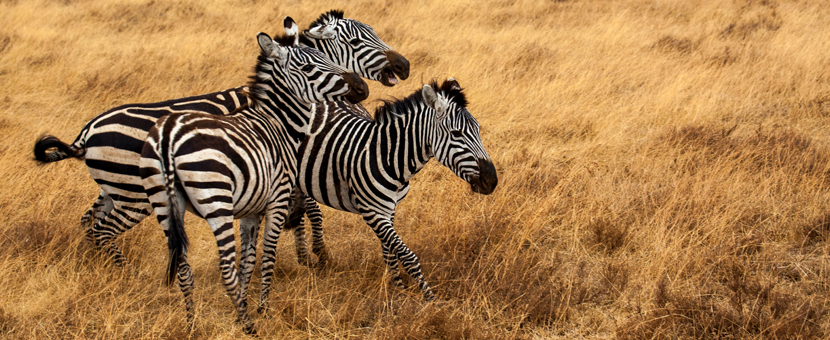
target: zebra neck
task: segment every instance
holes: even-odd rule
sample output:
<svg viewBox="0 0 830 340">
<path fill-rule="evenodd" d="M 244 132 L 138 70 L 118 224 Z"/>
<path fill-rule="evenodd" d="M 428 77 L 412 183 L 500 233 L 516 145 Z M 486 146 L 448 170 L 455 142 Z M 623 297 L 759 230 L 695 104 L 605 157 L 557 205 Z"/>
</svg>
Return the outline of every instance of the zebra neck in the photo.
<svg viewBox="0 0 830 340">
<path fill-rule="evenodd" d="M 254 99 L 250 110 L 246 110 L 249 115 L 265 118 L 271 124 L 281 126 L 287 133 L 292 142 L 298 146 L 308 132 L 308 125 L 311 114 L 311 110 L 310 106 L 299 101 L 285 89 L 276 82 L 271 82 L 270 86 L 257 86 L 257 91 L 253 91 Z"/>
<path fill-rule="evenodd" d="M 379 116 L 377 140 L 379 154 L 375 157 L 382 163 L 381 167 L 392 177 L 404 184 L 409 182 L 413 176 L 419 172 L 433 156 L 429 140 L 432 133 L 432 116 L 427 113 L 426 105 L 420 104 L 407 107 L 408 111 L 400 114 L 390 113 Z"/>
</svg>

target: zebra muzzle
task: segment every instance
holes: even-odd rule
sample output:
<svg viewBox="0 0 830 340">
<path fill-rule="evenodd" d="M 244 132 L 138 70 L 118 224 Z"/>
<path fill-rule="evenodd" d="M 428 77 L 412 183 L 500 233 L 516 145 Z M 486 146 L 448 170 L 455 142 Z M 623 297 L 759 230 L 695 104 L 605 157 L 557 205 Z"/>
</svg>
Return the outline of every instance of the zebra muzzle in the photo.
<svg viewBox="0 0 830 340">
<path fill-rule="evenodd" d="M 493 163 L 488 159 L 478 159 L 479 174 L 478 177 L 474 178 L 469 181 L 472 191 L 480 194 L 489 195 L 494 191 L 498 183 L 498 177 Z"/>
<path fill-rule="evenodd" d="M 356 74 L 351 72 L 345 73 L 340 75 L 349 86 L 349 92 L 346 96 L 346 99 L 350 102 L 354 104 L 358 103 L 368 98 L 369 92 L 368 86 L 362 78 Z"/>
<path fill-rule="evenodd" d="M 410 65 L 407 59 L 397 52 L 393 50 L 390 50 L 385 53 L 388 63 L 388 65 L 381 70 L 381 77 L 380 82 L 386 86 L 395 86 L 398 82 L 398 78 L 405 80 L 409 77 Z"/>
</svg>

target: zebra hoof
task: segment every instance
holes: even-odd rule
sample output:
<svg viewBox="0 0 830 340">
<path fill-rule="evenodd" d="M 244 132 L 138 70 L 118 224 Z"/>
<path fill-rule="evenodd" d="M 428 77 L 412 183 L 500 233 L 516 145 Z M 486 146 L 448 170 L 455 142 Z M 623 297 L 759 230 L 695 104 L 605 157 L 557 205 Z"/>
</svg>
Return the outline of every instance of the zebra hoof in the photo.
<svg viewBox="0 0 830 340">
<path fill-rule="evenodd" d="M 253 336 L 257 336 L 257 333 L 255 325 L 252 323 L 248 323 L 250 324 L 245 325 L 243 329 L 244 332 L 248 335 Z"/>
<path fill-rule="evenodd" d="M 257 313 L 262 314 L 260 315 L 266 316 L 266 314 L 268 310 L 268 308 L 267 304 L 260 304 L 257 308 Z"/>
<path fill-rule="evenodd" d="M 430 291 L 428 291 L 424 293 L 424 299 L 429 302 L 436 301 L 436 297 L 434 293 Z"/>
</svg>

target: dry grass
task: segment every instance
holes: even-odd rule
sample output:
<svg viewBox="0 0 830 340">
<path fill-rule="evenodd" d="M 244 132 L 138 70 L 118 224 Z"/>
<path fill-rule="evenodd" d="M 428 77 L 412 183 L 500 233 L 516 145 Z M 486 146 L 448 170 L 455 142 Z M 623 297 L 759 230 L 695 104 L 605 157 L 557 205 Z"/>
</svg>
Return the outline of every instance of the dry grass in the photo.
<svg viewBox="0 0 830 340">
<path fill-rule="evenodd" d="M 98 193 L 83 164 L 74 160 L 40 167 L 32 160 L 31 145 L 45 131 L 70 141 L 90 118 L 109 107 L 130 102 L 149 102 L 219 90 L 245 83 L 256 52 L 255 32 L 277 32 L 283 15 L 291 15 L 303 26 L 329 8 L 343 8 L 347 16 L 371 24 L 381 37 L 412 61 L 413 77 L 391 90 L 371 83 L 372 97 L 404 96 L 431 78 L 456 77 L 465 88 L 500 177 L 500 186 L 492 196 L 478 196 L 447 170 L 432 163 L 416 179 L 396 218 L 397 231 L 422 260 L 424 272 L 440 301 L 426 304 L 414 288 L 402 292 L 387 283 L 377 239 L 357 216 L 326 210 L 325 228 L 335 264 L 324 270 L 310 270 L 295 263 L 292 242 L 283 239 L 269 314 L 253 316 L 264 338 L 595 338 L 818 338 L 830 336 L 830 144 L 830 9 L 821 1 L 750 0 L 700 1 L 546 1 L 512 0 L 436 2 L 335 1 L 269 2 L 241 1 L 0 1 L 0 165 L 4 193 L 0 198 L 0 335 L 4 338 L 166 338 L 237 338 L 243 336 L 219 282 L 215 245 L 204 221 L 187 218 L 193 249 L 192 262 L 197 276 L 195 325 L 187 328 L 180 292 L 162 284 L 166 256 L 163 239 L 154 221 L 145 221 L 120 240 L 132 265 L 124 269 L 112 266 L 85 241 L 77 221 Z"/>
</svg>

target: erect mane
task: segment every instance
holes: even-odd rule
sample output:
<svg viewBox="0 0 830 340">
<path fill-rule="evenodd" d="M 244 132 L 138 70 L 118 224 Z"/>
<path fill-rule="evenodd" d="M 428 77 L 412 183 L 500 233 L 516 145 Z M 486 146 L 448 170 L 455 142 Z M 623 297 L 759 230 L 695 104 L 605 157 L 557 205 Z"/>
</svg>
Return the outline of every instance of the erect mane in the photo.
<svg viewBox="0 0 830 340">
<path fill-rule="evenodd" d="M 251 106 L 258 101 L 257 94 L 263 94 L 258 84 L 265 82 L 265 79 L 258 78 L 260 73 L 267 73 L 272 64 L 272 57 L 260 48 L 260 52 L 257 58 L 257 61 L 253 69 L 253 73 L 249 78 L 247 85 L 249 90 L 242 93 L 249 99 Z M 294 48 L 298 48 L 293 46 L 295 37 L 282 34 L 274 37 L 271 39 L 276 43 L 283 47 Z"/>
<path fill-rule="evenodd" d="M 340 10 L 330 10 L 330 11 L 322 14 L 314 21 L 309 25 L 309 28 L 314 26 L 321 25 L 325 25 L 329 21 L 335 19 L 343 19 L 344 11 Z"/>
<path fill-rule="evenodd" d="M 382 100 L 383 105 L 377 108 L 374 115 L 376 120 L 387 119 L 391 119 L 390 115 L 402 115 L 409 111 L 409 108 L 416 106 L 424 101 L 422 93 L 422 89 L 418 89 L 413 93 L 402 99 Z M 448 80 L 443 82 L 440 87 L 434 79 L 429 84 L 436 92 L 439 95 L 446 98 L 450 101 L 461 107 L 466 107 L 468 103 L 462 88 L 459 87 L 457 82 Z"/>
</svg>

